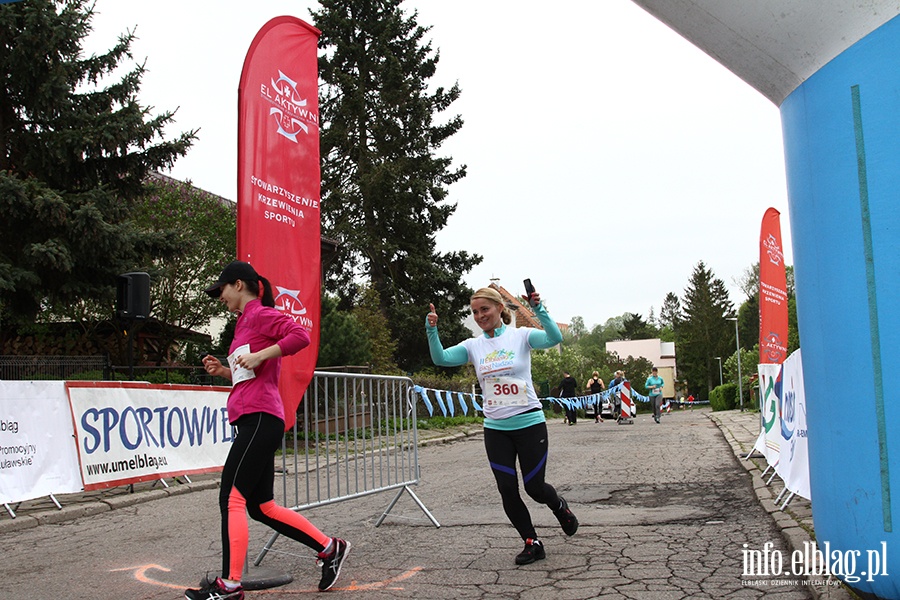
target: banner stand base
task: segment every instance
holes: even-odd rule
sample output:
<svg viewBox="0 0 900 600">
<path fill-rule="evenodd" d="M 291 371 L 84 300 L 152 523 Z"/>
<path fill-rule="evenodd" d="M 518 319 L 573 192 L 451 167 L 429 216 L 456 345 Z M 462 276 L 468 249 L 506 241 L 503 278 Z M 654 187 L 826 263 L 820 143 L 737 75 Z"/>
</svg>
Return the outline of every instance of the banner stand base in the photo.
<svg viewBox="0 0 900 600">
<path fill-rule="evenodd" d="M 263 567 L 253 567 L 246 570 L 242 577 L 242 584 L 245 590 L 253 590 L 266 589 L 286 585 L 292 582 L 293 578 L 290 574 L 279 572 L 274 569 Z"/>
<path fill-rule="evenodd" d="M 241 584 L 245 590 L 257 590 L 273 588 L 289 584 L 293 581 L 293 577 L 289 574 L 283 573 L 267 567 L 248 567 L 243 571 Z M 212 582 L 209 578 L 213 575 L 207 575 L 201 580 L 200 585 L 202 587 Z"/>
</svg>

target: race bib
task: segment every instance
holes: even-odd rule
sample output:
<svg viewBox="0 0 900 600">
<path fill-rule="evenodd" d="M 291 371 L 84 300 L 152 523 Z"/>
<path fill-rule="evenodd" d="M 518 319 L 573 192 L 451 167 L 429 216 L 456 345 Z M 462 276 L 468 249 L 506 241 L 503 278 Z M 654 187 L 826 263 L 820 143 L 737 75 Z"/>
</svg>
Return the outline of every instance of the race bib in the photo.
<svg viewBox="0 0 900 600">
<path fill-rule="evenodd" d="M 250 347 L 248 343 L 236 348 L 232 354 L 226 357 L 232 372 L 232 385 L 235 385 L 243 381 L 251 379 L 256 377 L 255 372 L 237 365 L 234 361 L 241 355 L 250 353 Z"/>
<path fill-rule="evenodd" d="M 512 377 L 491 377 L 485 378 L 483 393 L 486 407 L 520 406 L 524 406 L 528 405 L 528 399 L 526 391 L 526 381 Z"/>
</svg>

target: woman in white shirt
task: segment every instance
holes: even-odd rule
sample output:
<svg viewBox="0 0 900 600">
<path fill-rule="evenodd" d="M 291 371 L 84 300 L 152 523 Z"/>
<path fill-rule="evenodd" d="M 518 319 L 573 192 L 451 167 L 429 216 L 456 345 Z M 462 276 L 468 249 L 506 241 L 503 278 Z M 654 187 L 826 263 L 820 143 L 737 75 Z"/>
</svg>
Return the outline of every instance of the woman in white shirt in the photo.
<svg viewBox="0 0 900 600">
<path fill-rule="evenodd" d="M 500 492 L 505 512 L 525 543 L 524 550 L 516 556 L 515 564 L 528 564 L 546 557 L 543 545 L 538 538 L 528 509 L 520 495 L 518 487 L 517 459 L 521 468 L 525 491 L 532 499 L 551 508 L 567 535 L 572 536 L 578 528 L 578 521 L 563 498 L 544 480 L 548 447 L 547 427 L 541 404 L 535 392 L 531 375 L 531 349 L 551 348 L 562 341 L 560 330 L 543 307 L 538 293 L 532 293 L 529 301 L 544 330 L 508 327 L 512 317 L 499 292 L 492 288 L 480 288 L 471 298 L 472 313 L 483 334 L 446 349 L 442 346 L 437 329 L 438 317 L 432 304 L 426 319 L 426 329 L 431 357 L 435 365 L 449 367 L 473 363 L 483 393 L 484 439 L 487 456 Z"/>
</svg>

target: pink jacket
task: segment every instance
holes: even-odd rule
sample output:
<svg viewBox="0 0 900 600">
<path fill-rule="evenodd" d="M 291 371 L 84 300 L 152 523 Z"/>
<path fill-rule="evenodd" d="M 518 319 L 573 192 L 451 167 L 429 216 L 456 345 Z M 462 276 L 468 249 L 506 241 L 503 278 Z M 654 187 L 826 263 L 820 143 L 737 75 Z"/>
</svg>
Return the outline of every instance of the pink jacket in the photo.
<svg viewBox="0 0 900 600">
<path fill-rule="evenodd" d="M 249 344 L 251 353 L 260 351 L 276 343 L 281 349 L 283 356 L 293 355 L 310 344 L 309 333 L 288 316 L 274 308 L 263 306 L 259 300 L 252 300 L 245 307 L 236 324 L 234 338 L 230 347 L 229 354 L 242 345 Z M 244 415 L 257 412 L 269 413 L 284 420 L 284 407 L 278 388 L 281 365 L 281 357 L 262 362 L 255 370 L 256 377 L 239 383 L 233 387 L 227 402 L 229 420 L 232 424 Z"/>
</svg>

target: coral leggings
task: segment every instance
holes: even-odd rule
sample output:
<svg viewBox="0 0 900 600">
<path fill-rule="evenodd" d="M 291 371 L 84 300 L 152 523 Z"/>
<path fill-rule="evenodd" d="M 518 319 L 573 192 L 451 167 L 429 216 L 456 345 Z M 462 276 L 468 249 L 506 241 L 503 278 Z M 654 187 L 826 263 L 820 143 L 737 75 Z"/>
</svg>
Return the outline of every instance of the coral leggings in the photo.
<svg viewBox="0 0 900 600">
<path fill-rule="evenodd" d="M 276 416 L 266 413 L 252 413 L 241 417 L 233 424 L 237 431 L 224 466 L 219 500 L 221 515 L 223 558 L 223 576 L 229 579 L 240 581 L 249 544 L 248 514 L 255 520 L 263 523 L 282 534 L 320 552 L 331 540 L 300 514 L 276 504 L 274 500 L 274 454 L 281 445 L 284 429 L 284 422 Z"/>
</svg>

